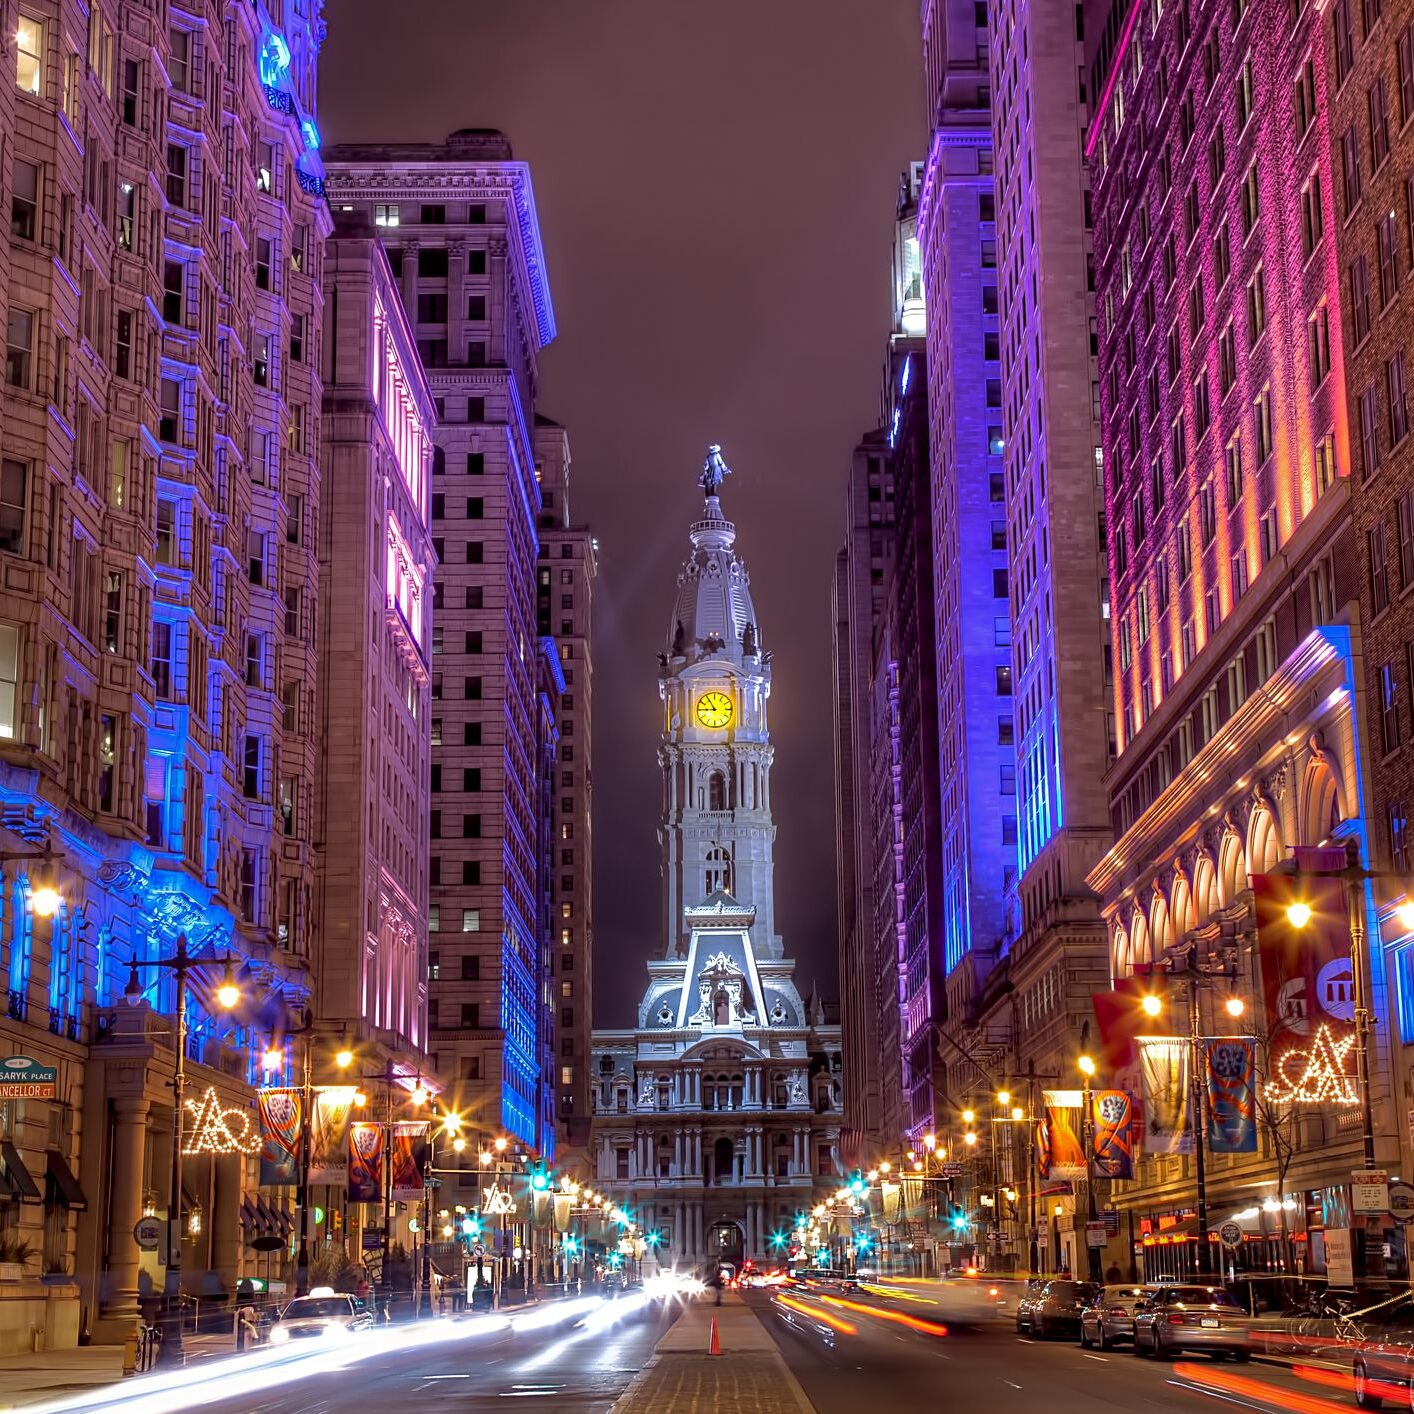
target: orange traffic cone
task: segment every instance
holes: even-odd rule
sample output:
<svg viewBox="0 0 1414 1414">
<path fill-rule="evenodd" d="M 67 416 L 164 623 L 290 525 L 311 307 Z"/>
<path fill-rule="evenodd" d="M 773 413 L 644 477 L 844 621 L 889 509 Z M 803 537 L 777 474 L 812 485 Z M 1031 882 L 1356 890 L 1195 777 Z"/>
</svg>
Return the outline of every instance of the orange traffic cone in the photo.
<svg viewBox="0 0 1414 1414">
<path fill-rule="evenodd" d="M 716 1318 L 714 1316 L 711 1321 L 710 1336 L 708 1354 L 711 1356 L 718 1356 L 722 1354 Z"/>
</svg>

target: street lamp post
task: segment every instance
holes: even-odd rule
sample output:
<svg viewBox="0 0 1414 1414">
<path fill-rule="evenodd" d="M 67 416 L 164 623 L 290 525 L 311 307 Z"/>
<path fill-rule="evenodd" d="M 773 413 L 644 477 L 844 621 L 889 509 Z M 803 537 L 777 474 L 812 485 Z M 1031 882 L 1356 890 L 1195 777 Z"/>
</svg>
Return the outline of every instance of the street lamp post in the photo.
<svg viewBox="0 0 1414 1414">
<path fill-rule="evenodd" d="M 1096 1064 L 1089 1055 L 1081 1055 L 1077 1063 L 1083 1078 L 1082 1147 L 1084 1152 L 1087 1220 L 1086 1240 L 1089 1280 L 1098 1283 L 1102 1280 L 1100 1249 L 1092 1243 L 1090 1227 L 1098 1220 L 1095 1192 L 1094 1153 L 1095 1133 L 1092 1094 L 1092 1081 L 1096 1071 Z"/>
<path fill-rule="evenodd" d="M 170 1158 L 170 1192 L 168 1222 L 168 1248 L 160 1322 L 161 1336 L 156 1363 L 161 1366 L 180 1366 L 184 1364 L 180 1312 L 182 1259 L 181 1202 L 183 1183 L 183 1160 L 185 1065 L 187 1040 L 187 977 L 202 962 L 189 953 L 186 933 L 177 936 L 174 954 L 169 958 L 130 963 L 130 978 L 123 994 L 130 1005 L 137 1005 L 144 992 L 138 973 L 140 967 L 172 971 L 176 981 L 175 1050 L 173 1085 L 173 1118 Z M 216 993 L 221 1007 L 230 1010 L 239 999 L 239 991 L 230 974 L 230 958 L 223 960 L 227 972 Z"/>
</svg>

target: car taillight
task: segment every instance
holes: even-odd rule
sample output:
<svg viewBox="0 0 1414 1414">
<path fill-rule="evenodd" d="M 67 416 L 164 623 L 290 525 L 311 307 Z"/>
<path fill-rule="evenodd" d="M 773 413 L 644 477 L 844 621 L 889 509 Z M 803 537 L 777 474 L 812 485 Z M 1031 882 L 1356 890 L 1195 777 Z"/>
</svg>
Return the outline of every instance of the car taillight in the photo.
<svg viewBox="0 0 1414 1414">
<path fill-rule="evenodd" d="M 1123 1316 L 1129 1314 L 1127 1308 L 1121 1307 L 1114 1307 L 1110 1308 L 1105 1308 L 1104 1314 L 1112 1316 Z"/>
<path fill-rule="evenodd" d="M 989 1296 L 995 1297 L 999 1295 L 999 1289 L 995 1287 L 991 1287 L 989 1290 Z"/>
<path fill-rule="evenodd" d="M 1168 1316 L 1167 1320 L 1170 1325 L 1182 1325 L 1195 1319 L 1180 1313 L 1173 1313 Z"/>
</svg>

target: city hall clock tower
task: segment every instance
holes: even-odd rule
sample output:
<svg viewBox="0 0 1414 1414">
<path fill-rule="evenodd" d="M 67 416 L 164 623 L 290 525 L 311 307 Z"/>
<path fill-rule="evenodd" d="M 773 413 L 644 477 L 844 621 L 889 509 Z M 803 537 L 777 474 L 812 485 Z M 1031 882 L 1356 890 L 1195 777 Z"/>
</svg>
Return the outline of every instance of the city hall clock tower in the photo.
<svg viewBox="0 0 1414 1414">
<path fill-rule="evenodd" d="M 703 904 L 736 905 L 738 912 L 755 912 L 749 933 L 758 957 L 780 958 L 783 946 L 775 931 L 770 773 L 773 753 L 769 735 L 770 664 L 752 602 L 746 568 L 734 553 L 735 527 L 722 513 L 718 492 L 729 471 L 717 446 L 711 447 L 700 480 L 706 499 L 701 517 L 690 529 L 691 551 L 679 575 L 665 653 L 660 655 L 659 691 L 663 709 L 660 761 L 664 781 L 663 812 L 659 834 L 664 874 L 666 957 L 685 957 L 690 931 L 684 910 Z"/>
</svg>

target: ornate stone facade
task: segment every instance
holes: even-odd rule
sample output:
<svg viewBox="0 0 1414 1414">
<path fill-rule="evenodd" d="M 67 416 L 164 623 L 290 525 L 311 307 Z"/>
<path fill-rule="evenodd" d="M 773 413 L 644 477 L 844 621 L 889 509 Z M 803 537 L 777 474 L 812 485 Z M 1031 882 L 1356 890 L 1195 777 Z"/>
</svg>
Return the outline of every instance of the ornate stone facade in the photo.
<svg viewBox="0 0 1414 1414">
<path fill-rule="evenodd" d="M 769 727 L 770 661 L 752 603 L 747 572 L 734 553 L 735 527 L 722 516 L 717 493 L 726 469 L 714 447 L 703 475 L 706 509 L 691 531 L 692 551 L 681 575 L 666 652 L 659 657 L 665 811 L 661 826 L 667 910 L 662 958 L 652 963 L 634 1029 L 595 1032 L 591 1080 L 595 1112 L 590 1183 L 603 1191 L 647 1233 L 658 1233 L 657 1260 L 680 1268 L 784 1255 L 771 1236 L 789 1231 L 797 1213 L 814 1205 L 816 1186 L 838 1186 L 842 1083 L 839 1027 L 827 1024 L 819 1002 L 802 1000 L 774 923 Z"/>
</svg>

